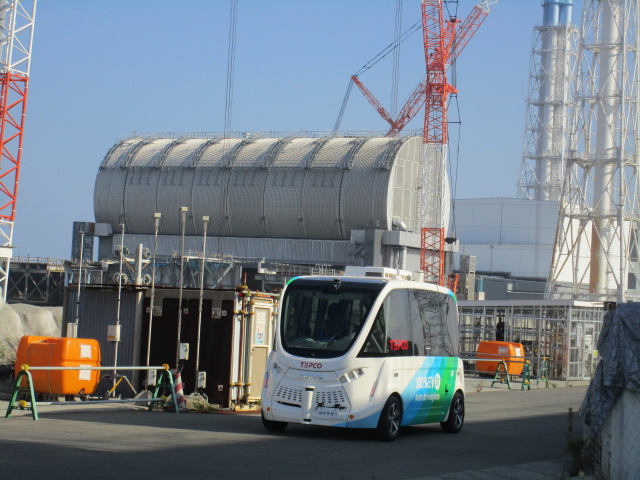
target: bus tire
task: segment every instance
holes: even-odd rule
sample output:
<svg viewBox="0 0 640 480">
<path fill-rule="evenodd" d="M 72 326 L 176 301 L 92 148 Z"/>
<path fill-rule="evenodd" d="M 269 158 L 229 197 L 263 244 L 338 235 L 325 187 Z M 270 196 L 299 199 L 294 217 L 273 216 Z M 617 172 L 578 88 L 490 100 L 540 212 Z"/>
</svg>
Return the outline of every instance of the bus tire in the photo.
<svg viewBox="0 0 640 480">
<path fill-rule="evenodd" d="M 402 405 L 399 399 L 396 395 L 391 395 L 387 401 L 381 413 L 377 428 L 377 433 L 380 440 L 390 442 L 395 440 L 399 434 L 402 417 Z"/>
<path fill-rule="evenodd" d="M 451 403 L 448 416 L 446 421 L 440 423 L 442 430 L 447 433 L 458 433 L 462 428 L 464 421 L 465 408 L 464 403 L 464 397 L 462 393 L 458 391 L 454 396 Z"/>
<path fill-rule="evenodd" d="M 261 412 L 262 422 L 266 430 L 274 432 L 280 432 L 284 431 L 288 424 L 287 422 L 274 421 L 266 419 L 263 412 L 262 414 Z"/>
</svg>

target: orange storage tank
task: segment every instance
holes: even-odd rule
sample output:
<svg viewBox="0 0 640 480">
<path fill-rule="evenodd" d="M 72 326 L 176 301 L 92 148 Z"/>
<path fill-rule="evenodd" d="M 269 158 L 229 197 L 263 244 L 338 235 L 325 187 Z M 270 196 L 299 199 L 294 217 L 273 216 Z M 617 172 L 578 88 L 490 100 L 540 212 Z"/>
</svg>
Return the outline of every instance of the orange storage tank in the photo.
<svg viewBox="0 0 640 480">
<path fill-rule="evenodd" d="M 497 341 L 481 341 L 478 346 L 477 354 L 477 358 L 482 358 L 495 359 L 495 361 L 477 361 L 476 366 L 478 373 L 494 375 L 500 361 L 504 359 L 507 366 L 508 373 L 511 375 L 521 375 L 524 364 L 524 349 L 522 344 L 509 342 Z"/>
<path fill-rule="evenodd" d="M 21 365 L 26 364 L 30 367 L 39 366 L 79 366 L 96 367 L 100 366 L 100 348 L 96 339 L 65 338 L 34 336 L 22 336 L 16 354 L 15 372 L 16 376 L 21 370 Z M 94 393 L 100 378 L 100 370 L 48 370 L 36 371 L 30 370 L 35 392 L 56 395 L 73 395 L 84 394 L 88 395 Z M 23 380 L 22 385 L 26 385 Z"/>
</svg>

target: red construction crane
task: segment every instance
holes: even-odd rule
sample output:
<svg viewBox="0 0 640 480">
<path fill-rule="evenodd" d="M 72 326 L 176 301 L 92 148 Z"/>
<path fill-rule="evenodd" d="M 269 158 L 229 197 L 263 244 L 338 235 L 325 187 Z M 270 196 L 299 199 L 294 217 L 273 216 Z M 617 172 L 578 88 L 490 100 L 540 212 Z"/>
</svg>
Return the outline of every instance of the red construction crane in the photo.
<svg viewBox="0 0 640 480">
<path fill-rule="evenodd" d="M 6 300 L 8 285 L 9 266 L 12 255 L 13 243 L 12 243 L 22 148 L 31 53 L 36 6 L 36 0 L 4 0 L 0 6 L 0 287 L 2 291 L 2 297 Z"/>
<path fill-rule="evenodd" d="M 421 269 L 424 273 L 426 281 L 444 285 L 444 191 L 446 151 L 448 139 L 447 99 L 451 93 L 457 93 L 457 89 L 447 81 L 447 68 L 452 65 L 489 13 L 491 7 L 498 0 L 484 0 L 477 4 L 465 20 L 461 21 L 455 17 L 450 17 L 445 20 L 443 0 L 422 0 L 422 25 L 426 72 L 426 79 L 419 84 L 407 101 L 395 120 L 391 119 L 387 112 L 357 77 L 352 79 L 368 100 L 391 126 L 387 135 L 396 136 L 415 116 L 421 108 L 425 106 L 423 138 L 423 178 L 425 182 L 422 192 Z"/>
</svg>

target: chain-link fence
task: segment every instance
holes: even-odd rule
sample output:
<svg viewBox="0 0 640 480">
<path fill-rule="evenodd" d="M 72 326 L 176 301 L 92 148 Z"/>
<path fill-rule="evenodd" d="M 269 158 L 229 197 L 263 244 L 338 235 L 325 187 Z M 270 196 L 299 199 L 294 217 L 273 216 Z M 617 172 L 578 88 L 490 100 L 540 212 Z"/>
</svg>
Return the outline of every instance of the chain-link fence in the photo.
<svg viewBox="0 0 640 480">
<path fill-rule="evenodd" d="M 624 390 L 622 395 L 618 400 L 614 408 L 605 422 L 600 432 L 597 432 L 587 429 L 585 435 L 587 442 L 586 454 L 588 463 L 592 464 L 594 469 L 603 480 L 630 480 L 640 478 L 640 393 Z"/>
</svg>

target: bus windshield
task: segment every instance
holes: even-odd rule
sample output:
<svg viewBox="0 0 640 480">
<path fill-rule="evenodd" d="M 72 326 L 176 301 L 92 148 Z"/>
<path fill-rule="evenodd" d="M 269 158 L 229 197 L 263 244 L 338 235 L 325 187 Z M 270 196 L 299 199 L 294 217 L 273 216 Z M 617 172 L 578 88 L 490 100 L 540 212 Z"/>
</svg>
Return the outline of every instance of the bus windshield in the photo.
<svg viewBox="0 0 640 480">
<path fill-rule="evenodd" d="M 378 282 L 356 281 L 345 281 L 337 278 L 332 282 L 300 278 L 295 280 L 288 286 L 283 299 L 282 309 L 281 340 L 284 349 L 290 354 L 301 357 L 332 358 L 339 357 L 347 352 L 357 337 L 369 313 L 374 302 L 384 285 Z"/>
</svg>

